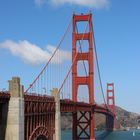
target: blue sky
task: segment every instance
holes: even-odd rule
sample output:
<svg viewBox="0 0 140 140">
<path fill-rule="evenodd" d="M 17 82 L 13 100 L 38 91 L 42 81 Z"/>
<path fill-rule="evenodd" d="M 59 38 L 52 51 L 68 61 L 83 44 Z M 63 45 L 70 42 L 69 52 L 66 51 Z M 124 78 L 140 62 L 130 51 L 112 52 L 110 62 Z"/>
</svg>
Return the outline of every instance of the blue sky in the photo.
<svg viewBox="0 0 140 140">
<path fill-rule="evenodd" d="M 139 110 L 140 102 L 139 103 L 140 95 L 140 75 L 139 77 L 140 67 L 139 63 L 140 57 L 140 10 L 139 6 L 140 4 L 140 0 L 99 0 L 97 3 L 97 0 L 89 0 L 86 2 L 81 2 L 65 0 L 60 1 L 52 0 L 11 0 L 0 0 L 0 90 L 8 87 L 7 81 L 13 76 L 17 75 L 21 77 L 23 84 L 27 87 L 39 72 L 47 59 L 46 55 L 50 56 L 44 52 L 44 48 L 51 49 L 58 44 L 62 35 L 65 30 L 74 10 L 77 13 L 87 13 L 91 8 L 93 15 L 93 20 L 96 43 L 98 54 L 102 78 L 104 89 L 106 88 L 106 82 L 114 82 L 115 86 L 116 104 L 130 111 L 140 113 L 140 108 Z M 28 52 L 28 50 L 25 46 L 33 47 L 38 48 L 35 52 Z M 16 49 L 16 53 L 11 46 L 17 46 L 21 49 Z M 70 45 L 65 51 L 68 53 L 71 50 Z M 70 59 L 64 55 L 62 61 Z M 32 57 L 37 55 L 42 57 L 36 57 L 35 56 L 33 60 Z M 25 57 L 22 57 L 24 53 Z M 32 56 L 26 56 L 27 54 Z M 42 64 L 35 64 L 40 63 Z"/>
</svg>

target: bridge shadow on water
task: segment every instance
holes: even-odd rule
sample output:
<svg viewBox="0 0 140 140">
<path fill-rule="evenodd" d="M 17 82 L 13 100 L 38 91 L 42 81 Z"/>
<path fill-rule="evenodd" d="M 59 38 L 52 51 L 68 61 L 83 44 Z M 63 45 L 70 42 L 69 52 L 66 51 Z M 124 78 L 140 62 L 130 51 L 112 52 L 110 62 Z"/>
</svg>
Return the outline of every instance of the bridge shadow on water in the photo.
<svg viewBox="0 0 140 140">
<path fill-rule="evenodd" d="M 104 131 L 100 132 L 97 132 L 95 139 L 98 140 L 104 140 L 109 134 L 110 136 L 111 131 Z"/>
</svg>

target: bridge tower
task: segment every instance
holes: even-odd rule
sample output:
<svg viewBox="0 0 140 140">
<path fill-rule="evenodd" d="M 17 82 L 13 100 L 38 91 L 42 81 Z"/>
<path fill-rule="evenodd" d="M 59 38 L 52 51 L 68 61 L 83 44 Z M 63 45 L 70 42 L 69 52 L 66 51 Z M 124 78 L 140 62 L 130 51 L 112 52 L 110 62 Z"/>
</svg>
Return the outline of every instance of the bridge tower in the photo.
<svg viewBox="0 0 140 140">
<path fill-rule="evenodd" d="M 94 79 L 93 81 L 94 74 L 93 47 L 93 39 L 92 20 L 92 14 L 89 14 L 85 15 L 83 14 L 79 15 L 75 15 L 74 13 L 73 18 L 73 24 L 72 43 L 72 61 L 73 65 L 72 70 L 72 100 L 76 102 L 77 102 L 78 86 L 83 85 L 87 85 L 88 87 L 89 102 L 92 106 L 94 103 Z M 83 112 L 78 112 L 73 113 L 73 140 L 77 140 L 86 139 L 93 140 L 95 139 L 94 130 L 94 114 L 91 110 L 91 112 L 85 112 L 87 111 Z M 77 73 L 77 65 L 78 61 L 82 61 L 80 60 L 84 61 L 84 60 L 88 61 L 89 69 L 88 75 L 86 76 L 78 76 Z M 88 52 L 78 52 L 77 40 L 82 42 L 83 40 L 87 40 L 88 42 Z M 87 26 L 89 30 L 88 32 L 78 33 L 76 29 L 78 22 L 79 24 L 82 22 L 87 22 Z"/>
<path fill-rule="evenodd" d="M 116 116 L 115 105 L 115 101 L 114 88 L 114 83 L 107 83 L 107 104 L 109 108 L 113 113 L 115 115 L 113 119 L 114 119 L 113 124 L 114 130 L 116 127 Z"/>
</svg>

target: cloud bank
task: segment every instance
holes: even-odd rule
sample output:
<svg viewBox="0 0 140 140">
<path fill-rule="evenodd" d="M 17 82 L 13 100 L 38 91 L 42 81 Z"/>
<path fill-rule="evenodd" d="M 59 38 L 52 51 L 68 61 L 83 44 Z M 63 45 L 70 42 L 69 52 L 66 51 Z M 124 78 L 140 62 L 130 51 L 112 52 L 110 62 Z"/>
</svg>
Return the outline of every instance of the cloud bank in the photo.
<svg viewBox="0 0 140 140">
<path fill-rule="evenodd" d="M 109 0 L 35 0 L 35 4 L 37 4 L 39 6 L 45 4 L 47 1 L 56 6 L 67 4 L 71 5 L 75 5 L 80 6 L 94 8 L 98 9 L 101 8 L 108 7 L 109 3 Z"/>
<path fill-rule="evenodd" d="M 42 49 L 38 46 L 34 44 L 33 44 L 26 40 L 15 42 L 11 40 L 7 40 L 1 43 L 0 44 L 0 48 L 6 49 L 11 52 L 11 54 L 18 57 L 24 61 L 24 62 L 29 64 L 36 65 L 40 64 L 45 63 L 49 60 L 56 48 L 56 47 L 51 45 L 47 45 L 45 50 Z M 52 60 L 52 63 L 55 64 L 60 64 L 64 62 L 64 61 L 71 60 L 71 53 L 67 51 L 62 50 L 58 50 L 55 56 Z"/>
</svg>

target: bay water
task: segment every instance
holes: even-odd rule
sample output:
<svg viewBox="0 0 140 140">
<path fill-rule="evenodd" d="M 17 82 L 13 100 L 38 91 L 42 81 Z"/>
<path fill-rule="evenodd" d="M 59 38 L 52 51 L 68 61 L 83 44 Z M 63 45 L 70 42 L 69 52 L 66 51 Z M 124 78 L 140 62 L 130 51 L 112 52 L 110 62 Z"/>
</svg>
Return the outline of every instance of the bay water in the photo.
<svg viewBox="0 0 140 140">
<path fill-rule="evenodd" d="M 111 133 L 103 131 L 101 132 L 96 132 L 96 140 L 140 140 L 140 130 L 132 130 L 128 131 L 119 131 L 109 132 Z M 72 133 L 69 129 L 68 131 L 62 131 L 62 140 L 72 140 Z"/>
</svg>

